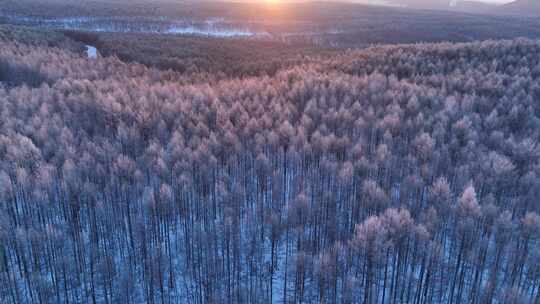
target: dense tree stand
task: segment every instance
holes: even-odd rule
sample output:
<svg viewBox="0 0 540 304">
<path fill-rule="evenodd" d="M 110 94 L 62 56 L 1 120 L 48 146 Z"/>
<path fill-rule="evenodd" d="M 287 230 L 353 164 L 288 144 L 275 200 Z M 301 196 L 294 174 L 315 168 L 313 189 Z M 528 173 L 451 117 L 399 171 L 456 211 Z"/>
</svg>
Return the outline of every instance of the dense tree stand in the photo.
<svg viewBox="0 0 540 304">
<path fill-rule="evenodd" d="M 0 74 L 16 85 L 0 84 L 0 303 L 232 303 L 540 303 L 540 222 L 538 198 L 540 189 L 540 42 L 525 40 L 471 43 L 382 46 L 359 51 L 347 51 L 333 57 L 280 70 L 273 76 L 213 80 L 202 73 L 198 77 L 122 62 L 113 56 L 91 60 L 66 48 L 1 39 L 0 44 Z"/>
</svg>

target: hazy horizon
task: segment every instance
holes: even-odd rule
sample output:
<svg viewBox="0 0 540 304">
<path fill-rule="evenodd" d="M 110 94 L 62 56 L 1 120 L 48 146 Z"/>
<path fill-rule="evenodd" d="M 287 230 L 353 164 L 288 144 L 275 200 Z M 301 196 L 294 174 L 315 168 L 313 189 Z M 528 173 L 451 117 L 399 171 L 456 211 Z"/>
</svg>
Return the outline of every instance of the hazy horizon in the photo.
<svg viewBox="0 0 540 304">
<path fill-rule="evenodd" d="M 266 2 L 280 3 L 307 2 L 334 2 L 355 3 L 373 3 L 371 4 L 390 2 L 402 2 L 404 1 L 397 0 L 391 1 L 393 0 L 225 0 L 228 2 L 255 2 L 259 3 Z M 457 0 L 457 2 L 479 2 L 495 4 L 505 4 L 517 1 L 515 0 Z M 449 4 L 452 1 L 448 0 Z"/>
</svg>

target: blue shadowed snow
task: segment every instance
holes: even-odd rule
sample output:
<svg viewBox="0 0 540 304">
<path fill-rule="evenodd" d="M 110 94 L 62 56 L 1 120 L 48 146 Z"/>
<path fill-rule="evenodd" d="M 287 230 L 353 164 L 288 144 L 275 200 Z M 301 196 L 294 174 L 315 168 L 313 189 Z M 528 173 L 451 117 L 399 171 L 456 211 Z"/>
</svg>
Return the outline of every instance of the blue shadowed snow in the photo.
<svg viewBox="0 0 540 304">
<path fill-rule="evenodd" d="M 94 59 L 98 57 L 98 52 L 96 48 L 96 47 L 90 45 L 86 45 L 86 53 L 88 58 Z"/>
</svg>

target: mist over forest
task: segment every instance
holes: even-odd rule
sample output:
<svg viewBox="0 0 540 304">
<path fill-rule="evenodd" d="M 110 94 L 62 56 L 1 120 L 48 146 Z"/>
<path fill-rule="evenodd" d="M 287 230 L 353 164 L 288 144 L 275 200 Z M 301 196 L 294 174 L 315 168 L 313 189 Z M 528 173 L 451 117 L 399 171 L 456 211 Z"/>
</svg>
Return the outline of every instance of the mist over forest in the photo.
<svg viewBox="0 0 540 304">
<path fill-rule="evenodd" d="M 254 4 L 193 3 L 102 1 L 81 2 L 22 0 L 0 0 L 4 5 L 0 11 L 0 303 L 128 303 L 357 303 L 540 304 L 540 30 L 538 18 L 332 3 Z M 235 29 L 268 35 L 215 35 L 199 31 L 166 32 L 172 26 L 221 32 Z M 377 19 L 369 28 L 359 27 Z"/>
</svg>

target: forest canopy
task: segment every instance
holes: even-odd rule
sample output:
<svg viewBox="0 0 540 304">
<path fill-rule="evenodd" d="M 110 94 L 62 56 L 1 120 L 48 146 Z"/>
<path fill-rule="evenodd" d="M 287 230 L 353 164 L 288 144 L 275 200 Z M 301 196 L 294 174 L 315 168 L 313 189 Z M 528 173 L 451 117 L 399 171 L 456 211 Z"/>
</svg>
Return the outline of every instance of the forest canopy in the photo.
<svg viewBox="0 0 540 304">
<path fill-rule="evenodd" d="M 449 43 L 379 46 L 342 52 L 279 67 L 276 71 L 215 78 L 203 71 L 188 73 L 124 62 L 116 57 L 85 58 L 80 45 L 61 34 L 39 41 L 24 29 L 17 35 L 0 34 L 0 302 L 5 303 L 283 303 L 540 303 L 540 165 L 540 41 L 523 39 L 453 44 Z"/>
</svg>

